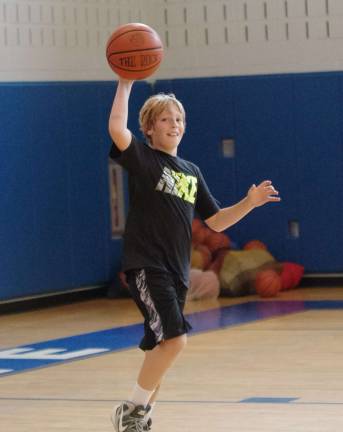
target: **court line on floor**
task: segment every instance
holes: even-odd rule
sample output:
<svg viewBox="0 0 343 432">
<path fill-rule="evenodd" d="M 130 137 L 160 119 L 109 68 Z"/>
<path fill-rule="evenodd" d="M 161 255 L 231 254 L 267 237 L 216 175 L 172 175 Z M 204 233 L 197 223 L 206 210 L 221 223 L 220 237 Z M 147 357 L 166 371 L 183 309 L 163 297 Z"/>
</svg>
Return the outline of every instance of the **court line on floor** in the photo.
<svg viewBox="0 0 343 432">
<path fill-rule="evenodd" d="M 237 405 L 278 405 L 307 405 L 311 406 L 330 405 L 343 405 L 343 402 L 317 401 L 302 401 L 297 398 L 291 398 L 287 397 L 283 398 L 275 398 L 271 397 L 269 398 L 260 398 L 263 399 L 270 399 L 267 401 L 251 402 L 244 400 L 203 400 L 159 400 L 157 404 L 206 404 Z M 114 404 L 122 402 L 122 400 L 110 399 L 84 399 L 62 398 L 27 398 L 5 397 L 0 397 L 0 401 L 4 401 L 43 402 L 61 402 L 96 403 L 112 403 Z M 279 399 L 288 399 L 284 402 L 280 401 Z M 272 399 L 277 399 L 273 403 Z M 295 400 L 288 400 L 290 399 L 297 399 Z"/>
</svg>

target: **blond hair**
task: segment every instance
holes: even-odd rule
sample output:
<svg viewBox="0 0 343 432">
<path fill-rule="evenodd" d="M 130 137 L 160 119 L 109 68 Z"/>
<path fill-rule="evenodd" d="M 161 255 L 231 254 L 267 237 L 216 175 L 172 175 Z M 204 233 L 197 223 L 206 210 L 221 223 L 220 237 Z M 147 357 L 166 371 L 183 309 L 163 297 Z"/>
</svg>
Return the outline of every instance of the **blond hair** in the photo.
<svg viewBox="0 0 343 432">
<path fill-rule="evenodd" d="M 184 123 L 185 125 L 185 111 L 183 106 L 181 102 L 177 99 L 173 93 L 166 94 L 164 93 L 160 93 L 150 97 L 146 100 L 139 113 L 139 121 L 140 129 L 148 140 L 151 140 L 147 133 L 153 126 L 156 119 L 170 104 L 174 104 L 179 111 L 182 115 Z"/>
</svg>

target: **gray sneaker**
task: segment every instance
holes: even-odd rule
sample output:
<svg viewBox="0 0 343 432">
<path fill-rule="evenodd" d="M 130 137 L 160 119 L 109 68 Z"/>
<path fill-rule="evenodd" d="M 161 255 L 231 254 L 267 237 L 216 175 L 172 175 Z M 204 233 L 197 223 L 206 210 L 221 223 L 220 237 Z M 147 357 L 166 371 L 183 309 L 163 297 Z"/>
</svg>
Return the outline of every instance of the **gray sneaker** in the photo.
<svg viewBox="0 0 343 432">
<path fill-rule="evenodd" d="M 146 421 L 145 417 L 147 413 L 148 409 L 140 405 L 136 406 L 131 402 L 125 401 L 118 407 L 113 412 L 111 418 L 113 424 L 116 432 L 144 432 L 149 430 L 148 421 Z"/>
</svg>

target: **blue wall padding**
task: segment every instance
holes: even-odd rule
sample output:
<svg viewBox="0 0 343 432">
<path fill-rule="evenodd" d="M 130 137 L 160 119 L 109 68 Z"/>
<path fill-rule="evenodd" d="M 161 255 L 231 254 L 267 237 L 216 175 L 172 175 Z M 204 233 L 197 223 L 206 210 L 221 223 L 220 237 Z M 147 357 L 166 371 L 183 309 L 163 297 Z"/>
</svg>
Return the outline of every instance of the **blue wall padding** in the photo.
<svg viewBox="0 0 343 432">
<path fill-rule="evenodd" d="M 294 242 L 288 235 L 288 220 L 297 217 L 297 182 L 294 172 L 296 165 L 296 151 L 292 126 L 292 80 L 288 77 L 260 77 L 235 79 L 234 88 L 237 147 L 236 165 L 238 197 L 244 197 L 252 183 L 258 184 L 265 179 L 272 180 L 282 196 L 282 204 L 269 204 L 256 210 L 247 217 L 238 225 L 238 237 L 243 244 L 248 241 L 255 238 L 263 240 L 268 246 L 272 254 L 280 260 L 292 259 L 294 261 L 299 261 L 298 248 L 298 242 Z"/>
<path fill-rule="evenodd" d="M 135 82 L 130 101 L 129 128 L 139 136 L 138 112 L 146 98 L 154 92 L 174 92 L 184 105 L 187 113 L 187 130 L 180 148 L 180 155 L 195 162 L 202 170 L 210 188 L 223 207 L 231 204 L 244 197 L 251 184 L 271 178 L 281 193 L 283 202 L 257 209 L 229 231 L 229 235 L 241 246 L 248 240 L 256 238 L 265 241 L 276 259 L 298 262 L 304 265 L 307 272 L 342 272 L 343 206 L 342 79 L 343 73 L 306 74 L 162 80 L 156 82 L 153 88 L 145 82 Z M 108 82 L 69 82 L 65 83 L 1 83 L 0 88 L 0 114 L 1 122 L 0 145 L 0 300 L 40 294 L 105 283 L 114 277 L 120 266 L 121 240 L 111 240 L 108 180 L 108 152 L 111 145 L 107 130 L 108 117 L 115 92 L 115 84 Z M 221 150 L 221 141 L 226 138 L 236 139 L 236 154 L 234 158 L 223 158 Z M 300 222 L 300 238 L 292 238 L 288 231 L 288 224 L 292 219 Z"/>
<path fill-rule="evenodd" d="M 294 119 L 295 137 L 298 159 L 298 206 L 301 217 L 301 235 L 300 240 L 301 256 L 305 257 L 307 267 L 314 270 L 319 269 L 335 272 L 343 270 L 343 174 L 342 109 L 342 75 L 314 76 L 315 77 L 299 76 L 294 78 Z"/>
<path fill-rule="evenodd" d="M 0 196 L 1 201 L 0 224 L 0 300 L 65 290 L 107 282 L 118 271 L 121 251 L 121 240 L 111 240 L 108 182 L 108 152 L 111 145 L 107 130 L 108 118 L 115 91 L 114 83 L 30 83 L 26 84 L 1 84 L 0 89 L 0 112 L 2 125 L 0 137 Z M 147 83 L 137 83 L 131 99 L 131 105 L 136 115 L 142 102 L 151 91 Z M 132 122 L 132 129 L 137 133 L 136 122 Z"/>
</svg>

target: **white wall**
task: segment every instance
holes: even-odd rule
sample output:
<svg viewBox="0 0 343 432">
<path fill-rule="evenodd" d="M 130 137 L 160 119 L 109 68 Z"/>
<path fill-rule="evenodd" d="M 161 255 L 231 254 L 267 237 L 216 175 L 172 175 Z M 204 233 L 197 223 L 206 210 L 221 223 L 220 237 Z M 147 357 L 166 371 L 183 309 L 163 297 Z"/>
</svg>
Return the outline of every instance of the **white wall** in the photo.
<svg viewBox="0 0 343 432">
<path fill-rule="evenodd" d="M 159 32 L 165 47 L 165 59 L 160 69 L 153 78 L 164 78 L 314 71 L 343 70 L 343 0 L 0 0 L 0 81 L 71 80 L 108 80 L 114 77 L 106 62 L 104 51 L 107 39 L 118 25 L 128 22 L 143 22 L 152 26 Z"/>
</svg>

